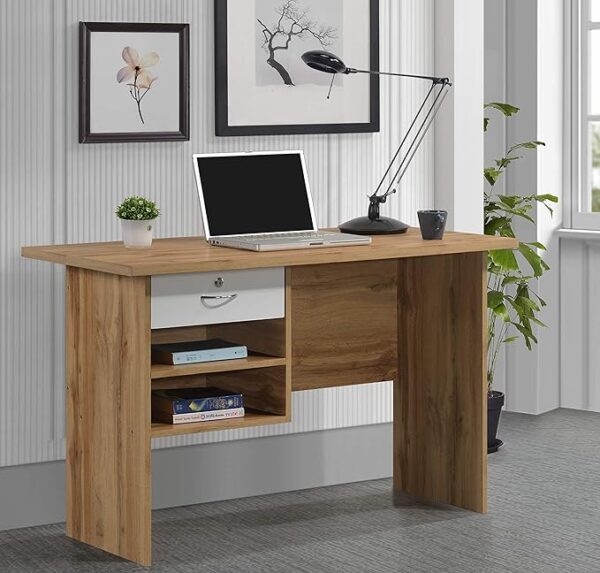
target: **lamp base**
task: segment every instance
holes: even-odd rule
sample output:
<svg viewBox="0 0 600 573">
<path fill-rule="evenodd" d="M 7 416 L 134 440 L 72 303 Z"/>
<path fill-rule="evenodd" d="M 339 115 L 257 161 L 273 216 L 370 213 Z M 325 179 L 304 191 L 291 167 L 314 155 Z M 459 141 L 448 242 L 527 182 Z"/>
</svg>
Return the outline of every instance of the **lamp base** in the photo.
<svg viewBox="0 0 600 573">
<path fill-rule="evenodd" d="M 342 233 L 346 233 L 360 235 L 375 235 L 398 234 L 404 233 L 408 230 L 409 226 L 404 223 L 397 220 L 385 217 L 381 217 L 373 221 L 367 216 L 353 219 L 340 225 L 339 229 Z"/>
</svg>

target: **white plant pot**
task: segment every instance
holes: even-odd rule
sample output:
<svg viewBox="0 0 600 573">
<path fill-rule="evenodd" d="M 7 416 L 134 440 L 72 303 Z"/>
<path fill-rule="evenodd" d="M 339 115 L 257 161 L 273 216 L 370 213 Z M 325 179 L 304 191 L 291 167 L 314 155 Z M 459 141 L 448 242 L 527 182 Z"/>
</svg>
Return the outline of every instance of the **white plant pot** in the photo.
<svg viewBox="0 0 600 573">
<path fill-rule="evenodd" d="M 151 247 L 153 234 L 153 229 L 156 219 L 148 220 L 129 220 L 121 219 L 122 232 L 123 240 L 125 247 L 133 249 L 143 249 Z"/>
</svg>

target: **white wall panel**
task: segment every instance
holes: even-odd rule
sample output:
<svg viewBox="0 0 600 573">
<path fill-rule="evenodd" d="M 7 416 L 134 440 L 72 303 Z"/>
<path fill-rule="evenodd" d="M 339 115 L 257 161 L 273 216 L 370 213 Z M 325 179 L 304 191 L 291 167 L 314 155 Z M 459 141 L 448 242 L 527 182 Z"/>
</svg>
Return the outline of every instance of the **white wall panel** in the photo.
<svg viewBox="0 0 600 573">
<path fill-rule="evenodd" d="M 373 134 L 218 138 L 214 137 L 213 0 L 0 0 L 0 234 L 0 466 L 55 460 L 64 457 L 64 271 L 49 264 L 22 260 L 18 253 L 21 245 L 112 240 L 119 239 L 119 225 L 113 214 L 116 204 L 126 195 L 142 193 L 156 199 L 163 210 L 156 230 L 159 237 L 202 234 L 190 155 L 199 152 L 304 148 L 319 224 L 324 227 L 366 213 L 366 194 L 371 191 L 427 87 L 407 81 L 382 80 L 382 132 Z M 77 136 L 78 82 L 78 24 L 79 20 L 189 22 L 191 26 L 191 142 L 79 145 Z M 286 425 L 159 440 L 155 446 L 162 447 L 384 422 L 391 420 L 391 388 L 388 382 L 371 385 L 300 393 L 294 396 L 294 422 Z M 424 74 L 433 73 L 433 0 L 381 0 L 381 68 Z M 385 207 L 384 213 L 415 224 L 417 209 L 433 206 L 433 144 L 428 140 L 400 190 Z"/>
<path fill-rule="evenodd" d="M 543 206 L 538 206 L 532 214 L 536 225 L 516 223 L 516 231 L 522 240 L 543 242 L 549 249 L 542 255 L 553 270 L 531 287 L 549 303 L 539 316 L 548 328 L 535 328 L 539 343 L 530 353 L 520 342 L 502 349 L 494 387 L 506 393 L 508 410 L 537 414 L 556 408 L 560 405 L 559 354 L 561 325 L 559 319 L 559 270 L 560 262 L 558 241 L 552 234 L 562 223 L 562 167 L 563 145 L 562 122 L 563 97 L 562 82 L 562 47 L 563 3 L 558 0 L 530 1 L 510 0 L 496 0 L 485 4 L 485 60 L 486 66 L 485 101 L 504 101 L 522 108 L 519 116 L 505 121 L 498 113 L 488 113 L 492 119 L 486 138 L 486 165 L 491 164 L 509 144 L 536 139 L 546 141 L 546 146 L 535 153 L 525 154 L 523 160 L 512 165 L 496 187 L 498 193 L 552 193 L 560 197 L 560 203 L 551 218 Z"/>
<path fill-rule="evenodd" d="M 561 241 L 560 253 L 561 261 L 561 407 L 589 410 L 600 412 L 600 354 L 597 350 L 600 346 L 600 300 L 598 296 L 600 289 L 600 242 L 596 240 L 581 240 L 567 239 Z"/>
</svg>

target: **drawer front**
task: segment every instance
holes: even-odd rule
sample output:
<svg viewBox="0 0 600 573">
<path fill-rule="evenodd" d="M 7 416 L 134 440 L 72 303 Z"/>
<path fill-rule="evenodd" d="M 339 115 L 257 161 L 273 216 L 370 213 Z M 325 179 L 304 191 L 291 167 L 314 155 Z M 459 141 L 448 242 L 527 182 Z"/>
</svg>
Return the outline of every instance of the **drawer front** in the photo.
<svg viewBox="0 0 600 573">
<path fill-rule="evenodd" d="M 184 326 L 218 324 L 285 317 L 285 269 L 281 268 L 168 275 L 151 277 L 151 304 L 152 328 L 164 328 Z"/>
</svg>

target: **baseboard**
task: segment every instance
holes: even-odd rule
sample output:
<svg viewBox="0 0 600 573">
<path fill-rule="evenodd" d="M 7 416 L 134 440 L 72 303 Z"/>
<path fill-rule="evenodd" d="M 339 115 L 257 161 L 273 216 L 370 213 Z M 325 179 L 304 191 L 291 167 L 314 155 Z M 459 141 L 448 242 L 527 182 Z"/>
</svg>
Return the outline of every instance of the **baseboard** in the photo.
<svg viewBox="0 0 600 573">
<path fill-rule="evenodd" d="M 245 497 L 389 477 L 392 473 L 392 424 L 380 424 L 334 430 L 286 435 L 159 450 L 153 452 L 153 505 L 155 509 Z M 0 468 L 0 497 L 2 504 L 0 515 L 0 530 L 19 528 L 64 521 L 64 462 L 46 463 Z"/>
</svg>

